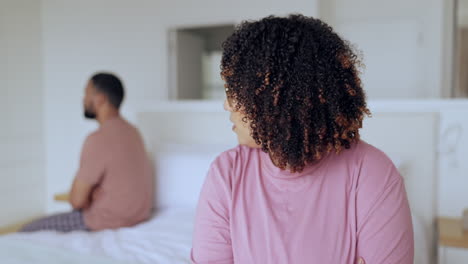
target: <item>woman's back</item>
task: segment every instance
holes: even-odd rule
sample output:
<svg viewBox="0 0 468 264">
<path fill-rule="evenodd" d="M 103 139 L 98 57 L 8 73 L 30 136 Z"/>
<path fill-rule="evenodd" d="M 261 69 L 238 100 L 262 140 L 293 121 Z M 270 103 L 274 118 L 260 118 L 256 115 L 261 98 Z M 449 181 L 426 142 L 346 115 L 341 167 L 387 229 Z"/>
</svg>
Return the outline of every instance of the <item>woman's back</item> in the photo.
<svg viewBox="0 0 468 264">
<path fill-rule="evenodd" d="M 241 146 L 222 154 L 212 165 L 200 197 L 195 226 L 192 259 L 194 263 L 285 264 L 318 263 L 336 264 L 353 263 L 362 257 L 367 264 L 413 264 L 413 234 L 409 207 L 402 179 L 389 159 L 380 151 L 360 140 L 360 131 L 365 117 L 370 115 L 359 74 L 360 61 L 350 45 L 321 20 L 299 15 L 291 15 L 285 18 L 272 16 L 256 21 L 242 22 L 223 44 L 223 54 L 221 62 L 221 74 L 225 84 L 226 94 L 225 109 L 229 111 L 233 129 Z"/>
<path fill-rule="evenodd" d="M 354 263 L 357 257 L 363 257 L 367 263 L 413 263 L 413 233 L 411 227 L 411 218 L 402 178 L 390 160 L 376 148 L 362 141 L 339 154 L 331 153 L 315 164 L 307 166 L 301 173 L 291 173 L 277 168 L 271 161 L 269 155 L 258 149 L 241 146 L 223 153 L 212 165 L 201 195 L 194 238 L 193 261 L 197 263 L 286 263 Z"/>
</svg>

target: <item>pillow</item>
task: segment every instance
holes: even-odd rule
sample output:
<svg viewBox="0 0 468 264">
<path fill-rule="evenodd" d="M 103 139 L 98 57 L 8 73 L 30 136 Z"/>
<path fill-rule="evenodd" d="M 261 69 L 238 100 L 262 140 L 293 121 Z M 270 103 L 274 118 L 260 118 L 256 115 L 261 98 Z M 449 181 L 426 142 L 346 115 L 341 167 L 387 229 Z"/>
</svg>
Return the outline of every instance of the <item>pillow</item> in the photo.
<svg viewBox="0 0 468 264">
<path fill-rule="evenodd" d="M 155 157 L 155 205 L 157 209 L 174 208 L 187 208 L 192 209 L 196 207 L 200 191 L 203 184 L 210 165 L 219 154 L 233 147 L 232 145 L 201 145 L 166 144 L 159 145 L 154 153 Z"/>
</svg>

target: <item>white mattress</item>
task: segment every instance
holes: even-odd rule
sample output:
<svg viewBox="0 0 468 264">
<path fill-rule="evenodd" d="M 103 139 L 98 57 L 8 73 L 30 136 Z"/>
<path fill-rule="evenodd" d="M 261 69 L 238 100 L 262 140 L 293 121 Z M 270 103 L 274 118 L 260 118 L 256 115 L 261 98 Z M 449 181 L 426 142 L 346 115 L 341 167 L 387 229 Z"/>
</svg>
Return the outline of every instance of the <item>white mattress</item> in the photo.
<svg viewBox="0 0 468 264">
<path fill-rule="evenodd" d="M 0 263 L 16 264 L 37 263 L 84 263 L 93 264 L 122 263 L 145 264 L 190 263 L 189 257 L 191 246 L 191 240 L 194 214 L 193 210 L 169 210 L 156 215 L 152 220 L 132 228 L 125 228 L 114 231 L 109 230 L 95 233 L 76 232 L 65 234 L 59 234 L 55 232 L 41 232 L 25 234 L 16 234 L 0 237 Z M 415 264 L 425 264 L 429 263 L 428 241 L 424 227 L 418 217 L 413 217 L 415 241 Z"/>
<path fill-rule="evenodd" d="M 0 263 L 5 264 L 28 264 L 32 263 L 37 264 L 81 264 L 85 263 L 94 264 L 129 264 L 131 263 L 117 261 L 111 258 L 100 256 L 85 255 L 74 251 L 45 245 L 32 241 L 18 239 L 2 238 L 0 240 Z"/>
<path fill-rule="evenodd" d="M 158 214 L 150 221 L 131 228 L 124 228 L 114 231 L 108 230 L 94 233 L 76 232 L 65 234 L 59 234 L 55 232 L 18 233 L 6 236 L 0 238 L 0 245 L 7 245 L 9 241 L 13 241 L 14 247 L 10 246 L 19 252 L 21 246 L 25 247 L 24 250 L 31 250 L 37 252 L 57 254 L 45 247 L 65 249 L 71 261 L 88 255 L 87 262 L 80 262 L 89 264 L 106 263 L 103 259 L 113 259 L 124 263 L 145 264 L 190 263 L 189 259 L 194 215 L 193 210 L 172 210 Z M 4 263 L 5 257 L 9 255 L 12 260 L 12 254 L 7 247 L 0 247 L 0 262 Z M 41 245 L 41 250 L 29 246 L 31 241 Z M 21 264 L 38 263 L 30 258 L 28 262 L 8 262 Z M 52 263 L 49 255 L 49 262 L 43 263 Z M 92 256 L 97 256 L 94 262 Z M 55 263 L 69 263 L 64 261 Z M 17 244 L 21 242 L 29 243 Z"/>
</svg>

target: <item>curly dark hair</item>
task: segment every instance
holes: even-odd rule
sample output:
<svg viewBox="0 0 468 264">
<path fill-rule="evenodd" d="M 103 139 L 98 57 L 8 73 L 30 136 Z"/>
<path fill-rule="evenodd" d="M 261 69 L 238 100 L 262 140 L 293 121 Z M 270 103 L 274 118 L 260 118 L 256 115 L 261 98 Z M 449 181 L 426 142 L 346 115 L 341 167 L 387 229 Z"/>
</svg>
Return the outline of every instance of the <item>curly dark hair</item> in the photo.
<svg viewBox="0 0 468 264">
<path fill-rule="evenodd" d="M 244 122 L 249 122 L 253 139 L 265 152 L 269 153 L 272 160 L 277 167 L 295 172 L 301 172 L 306 165 L 319 160 L 332 151 L 339 153 L 344 149 L 348 149 L 360 139 L 359 130 L 366 115 L 370 115 L 359 75 L 360 60 L 349 43 L 338 36 L 329 25 L 317 19 L 295 14 L 287 17 L 270 16 L 257 21 L 247 21 L 240 24 L 235 31 L 223 44 L 223 52 L 221 64 L 221 75 L 225 82 L 227 97 L 234 109 L 244 114 Z"/>
</svg>

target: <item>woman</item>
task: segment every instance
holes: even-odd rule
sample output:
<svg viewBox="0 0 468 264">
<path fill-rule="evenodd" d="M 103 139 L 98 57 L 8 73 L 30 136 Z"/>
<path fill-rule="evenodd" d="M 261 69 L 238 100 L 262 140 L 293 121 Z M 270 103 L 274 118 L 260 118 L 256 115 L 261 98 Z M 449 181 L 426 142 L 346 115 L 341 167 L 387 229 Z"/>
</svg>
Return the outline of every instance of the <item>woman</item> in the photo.
<svg viewBox="0 0 468 264">
<path fill-rule="evenodd" d="M 413 264 L 413 236 L 410 212 L 402 178 L 388 157 L 376 148 L 360 140 L 359 132 L 364 116 L 369 115 L 358 71 L 359 61 L 347 42 L 343 40 L 327 25 L 319 20 L 299 15 L 292 15 L 286 18 L 271 16 L 255 22 L 243 22 L 223 45 L 222 76 L 226 83 L 227 99 L 225 109 L 229 111 L 240 145 L 220 155 L 212 164 L 201 193 L 196 217 L 192 255 L 193 263 L 263 263 L 293 264 L 306 263 L 327 263 L 331 264 L 356 263 L 380 264 L 384 263 Z"/>
</svg>

